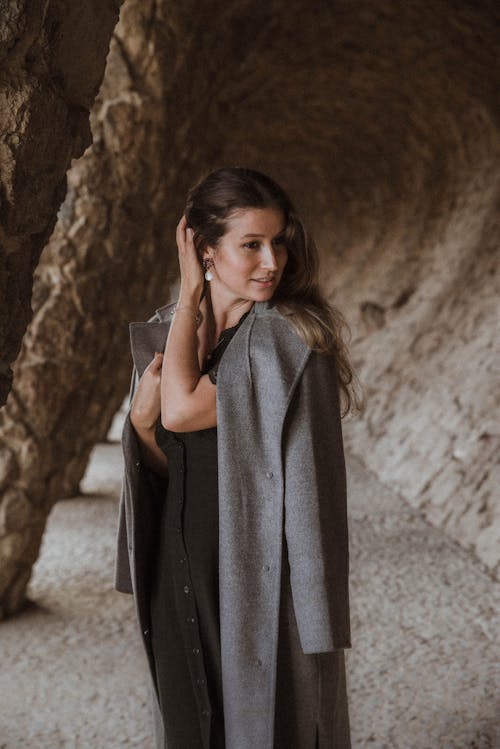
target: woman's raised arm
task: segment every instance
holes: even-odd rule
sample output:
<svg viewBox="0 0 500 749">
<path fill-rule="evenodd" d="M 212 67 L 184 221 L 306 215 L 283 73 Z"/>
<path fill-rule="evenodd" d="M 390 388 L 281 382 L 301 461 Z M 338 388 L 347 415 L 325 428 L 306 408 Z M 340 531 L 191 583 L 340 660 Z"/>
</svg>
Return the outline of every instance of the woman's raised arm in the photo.
<svg viewBox="0 0 500 749">
<path fill-rule="evenodd" d="M 192 229 L 186 227 L 186 218 L 184 215 L 178 225 L 176 235 L 181 275 L 181 282 L 176 310 L 169 332 L 164 353 L 161 384 L 161 419 L 164 427 L 173 431 L 189 431 L 205 429 L 217 425 L 216 400 L 216 388 L 207 375 L 202 375 L 199 364 L 197 334 L 200 299 L 203 289 L 203 275 L 202 266 L 195 249 Z"/>
</svg>

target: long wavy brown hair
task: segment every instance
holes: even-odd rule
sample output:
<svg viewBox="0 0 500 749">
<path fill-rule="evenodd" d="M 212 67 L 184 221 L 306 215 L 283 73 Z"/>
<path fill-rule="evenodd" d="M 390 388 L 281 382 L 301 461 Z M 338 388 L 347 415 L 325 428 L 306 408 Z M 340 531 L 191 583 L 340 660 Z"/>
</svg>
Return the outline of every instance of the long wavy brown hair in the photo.
<svg viewBox="0 0 500 749">
<path fill-rule="evenodd" d="M 360 385 L 349 359 L 346 341 L 350 340 L 350 329 L 341 312 L 327 300 L 320 288 L 319 277 L 319 255 L 313 238 L 309 235 L 288 195 L 272 178 L 255 170 L 238 166 L 217 169 L 201 179 L 189 190 L 184 212 L 187 219 L 187 225 L 193 229 L 195 246 L 201 259 L 203 248 L 210 246 L 216 249 L 219 241 L 227 230 L 227 224 L 234 214 L 242 209 L 259 208 L 279 209 L 284 215 L 286 223 L 284 240 L 288 253 L 288 258 L 279 284 L 272 298 L 272 303 L 294 328 L 298 334 L 311 349 L 324 353 L 334 354 L 337 366 L 342 404 L 341 415 L 363 409 L 363 404 Z"/>
</svg>

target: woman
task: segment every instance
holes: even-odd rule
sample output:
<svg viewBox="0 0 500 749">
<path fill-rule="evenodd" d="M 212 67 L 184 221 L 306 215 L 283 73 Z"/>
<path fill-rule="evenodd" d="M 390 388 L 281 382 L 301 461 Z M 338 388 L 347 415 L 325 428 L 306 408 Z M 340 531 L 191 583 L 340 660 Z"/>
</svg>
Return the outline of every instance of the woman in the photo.
<svg viewBox="0 0 500 749">
<path fill-rule="evenodd" d="M 122 441 L 126 467 L 121 502 L 116 578 L 117 590 L 133 593 L 152 677 L 157 747 L 172 749 L 318 749 L 350 747 L 343 648 L 350 647 L 345 467 L 340 420 L 340 395 L 346 400 L 346 412 L 358 400 L 350 390 L 352 372 L 341 336 L 342 316 L 326 302 L 318 287 L 318 254 L 287 195 L 272 179 L 256 171 L 237 167 L 215 170 L 192 188 L 176 232 L 181 276 L 178 302 L 159 308 L 147 323 L 130 323 L 134 370 Z"/>
</svg>

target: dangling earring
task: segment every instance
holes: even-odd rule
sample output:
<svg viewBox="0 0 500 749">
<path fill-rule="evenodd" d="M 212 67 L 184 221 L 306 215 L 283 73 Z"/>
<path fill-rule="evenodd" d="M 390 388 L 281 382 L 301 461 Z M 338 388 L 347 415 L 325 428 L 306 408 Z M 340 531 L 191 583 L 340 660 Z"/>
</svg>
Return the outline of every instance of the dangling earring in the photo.
<svg viewBox="0 0 500 749">
<path fill-rule="evenodd" d="M 213 275 L 211 271 L 209 269 L 209 260 L 204 260 L 203 264 L 205 269 L 205 278 L 207 281 L 211 281 L 213 279 Z"/>
</svg>

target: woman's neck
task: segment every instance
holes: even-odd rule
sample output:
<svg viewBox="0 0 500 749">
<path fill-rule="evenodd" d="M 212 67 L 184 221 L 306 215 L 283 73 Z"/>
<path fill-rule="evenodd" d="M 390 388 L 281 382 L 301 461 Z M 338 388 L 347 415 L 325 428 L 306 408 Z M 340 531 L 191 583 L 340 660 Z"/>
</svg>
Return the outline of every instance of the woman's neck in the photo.
<svg viewBox="0 0 500 749">
<path fill-rule="evenodd" d="M 208 287 L 200 305 L 200 310 L 206 322 L 206 331 L 208 346 L 210 350 L 216 345 L 223 331 L 236 325 L 244 314 L 252 308 L 254 300 L 238 300 L 232 303 L 228 304 L 218 298 L 213 298 Z"/>
</svg>

